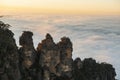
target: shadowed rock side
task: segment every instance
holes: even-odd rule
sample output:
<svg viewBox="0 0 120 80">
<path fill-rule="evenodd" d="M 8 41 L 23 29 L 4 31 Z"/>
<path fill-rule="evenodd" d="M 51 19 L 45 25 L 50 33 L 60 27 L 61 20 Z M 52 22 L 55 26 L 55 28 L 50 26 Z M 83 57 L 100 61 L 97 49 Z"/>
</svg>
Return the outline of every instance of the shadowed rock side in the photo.
<svg viewBox="0 0 120 80">
<path fill-rule="evenodd" d="M 63 37 L 62 39 L 61 37 L 61 41 L 56 45 L 59 47 L 60 53 L 60 60 L 61 62 L 56 66 L 57 70 L 61 77 L 68 77 L 69 80 L 73 80 L 72 71 L 73 71 L 73 67 L 72 63 L 73 65 L 72 53 L 73 49 L 72 48 L 72 43 L 69 38 L 65 37 Z"/>
<path fill-rule="evenodd" d="M 0 80 L 115 80 L 115 76 L 116 76 L 115 70 L 111 64 L 105 63 L 97 63 L 94 59 L 90 58 L 87 59 L 87 58 L 82 61 L 80 58 L 76 58 L 73 62 L 72 55 L 73 48 L 72 47 L 72 43 L 68 37 L 63 37 L 60 42 L 56 44 L 50 34 L 47 34 L 44 40 L 38 44 L 37 50 L 36 51 L 33 45 L 33 38 L 32 40 L 33 33 L 29 31 L 24 31 L 22 35 L 20 37 L 19 44 L 22 46 L 18 49 L 15 42 L 15 41 L 13 37 L 14 34 L 8 29 L 11 26 L 0 21 Z"/>
<path fill-rule="evenodd" d="M 8 24 L 4 24 L 4 23 L 0 21 L 0 80 L 20 80 L 20 78 L 21 78 L 19 69 L 18 64 L 19 64 L 18 51 L 17 47 L 15 43 L 15 41 L 13 37 L 14 34 L 7 28 L 9 27 Z"/>
<path fill-rule="evenodd" d="M 81 62 L 80 58 L 76 58 L 74 61 L 74 79 L 77 80 L 115 80 L 115 76 L 116 76 L 115 70 L 111 64 L 103 63 L 96 63 L 96 61 L 95 60 L 91 58 L 85 59 L 82 61 Z"/>
<path fill-rule="evenodd" d="M 22 47 L 20 47 L 19 51 L 19 55 L 20 69 L 22 77 L 22 80 L 34 80 L 35 77 L 36 79 L 36 73 L 35 62 L 37 53 L 36 52 L 33 45 L 33 38 L 32 40 L 33 33 L 29 31 L 24 31 L 21 37 L 20 38 L 19 42 Z"/>
</svg>

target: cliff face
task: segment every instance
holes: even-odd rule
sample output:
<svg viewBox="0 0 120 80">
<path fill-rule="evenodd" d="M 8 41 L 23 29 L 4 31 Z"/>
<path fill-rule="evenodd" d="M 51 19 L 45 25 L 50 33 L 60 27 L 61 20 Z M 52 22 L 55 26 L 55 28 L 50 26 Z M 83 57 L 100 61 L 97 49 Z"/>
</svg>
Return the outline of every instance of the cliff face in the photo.
<svg viewBox="0 0 120 80">
<path fill-rule="evenodd" d="M 36 52 L 33 45 L 33 40 L 32 39 L 33 33 L 29 31 L 24 31 L 24 32 L 20 38 L 19 42 L 21 46 L 19 50 L 19 65 L 22 77 L 22 80 L 35 80 L 33 79 L 35 76 L 36 70 L 34 66 L 35 66 L 35 62 L 37 53 Z"/>
<path fill-rule="evenodd" d="M 20 80 L 20 76 L 21 78 L 19 69 L 18 64 L 19 66 L 19 60 L 18 56 L 19 58 L 18 52 L 17 45 L 16 47 L 15 41 L 13 37 L 14 34 L 9 30 L 6 28 L 10 27 L 8 25 L 3 23 L 4 22 L 0 22 L 0 80 Z"/>
<path fill-rule="evenodd" d="M 115 76 L 116 76 L 115 70 L 111 64 L 103 63 L 96 63 L 96 61 L 95 60 L 91 58 L 85 59 L 83 61 L 79 58 L 76 58 L 73 62 L 72 55 L 73 48 L 72 47 L 72 43 L 69 38 L 65 37 L 61 38 L 61 40 L 60 42 L 56 44 L 50 34 L 47 34 L 44 40 L 41 40 L 43 41 L 39 43 L 37 49 L 34 48 L 33 43 L 33 38 L 32 40 L 33 33 L 29 31 L 24 31 L 22 35 L 20 37 L 19 44 L 22 46 L 18 49 L 17 47 L 14 39 L 13 36 L 14 35 L 8 28 L 10 25 L 0 22 L 0 80 L 115 80 Z"/>
<path fill-rule="evenodd" d="M 50 74 L 57 75 L 56 67 L 58 63 L 59 65 L 60 61 L 60 52 L 57 45 L 55 44 L 50 34 L 47 34 L 46 37 L 46 39 L 42 40 L 41 44 L 40 42 L 37 48 L 37 51 L 40 56 L 39 60 L 39 64 L 41 67 L 43 71 L 43 80 L 49 80 L 53 78 L 51 77 L 52 75 Z"/>
<path fill-rule="evenodd" d="M 72 79 L 72 44 L 70 40 L 70 39 L 65 37 L 60 40 L 62 41 L 57 44 L 54 43 L 53 39 L 50 34 L 47 34 L 46 37 L 46 39 L 42 40 L 41 44 L 40 42 L 37 48 L 38 54 L 40 54 L 39 63 L 39 64 L 42 68 L 43 72 L 43 79 L 46 80 L 53 80 L 57 77 L 62 77 L 66 76 L 70 79 Z"/>
<path fill-rule="evenodd" d="M 72 54 L 72 44 L 69 38 L 65 37 L 63 37 L 62 39 L 61 37 L 61 41 L 56 45 L 59 47 L 60 53 L 60 61 L 61 61 L 57 66 L 58 73 L 63 77 L 68 77 L 69 80 L 72 80 L 73 79 L 72 74 L 73 68 L 72 63 L 73 65 Z"/>
</svg>

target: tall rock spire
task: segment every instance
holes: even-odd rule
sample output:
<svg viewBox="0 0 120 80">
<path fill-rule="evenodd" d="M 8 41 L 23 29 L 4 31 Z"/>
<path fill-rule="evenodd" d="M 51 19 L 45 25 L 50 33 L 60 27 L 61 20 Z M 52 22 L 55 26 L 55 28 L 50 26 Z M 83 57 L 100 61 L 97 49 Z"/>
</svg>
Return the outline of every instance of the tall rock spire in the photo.
<svg viewBox="0 0 120 80">
<path fill-rule="evenodd" d="M 73 48 L 72 47 L 72 43 L 69 38 L 65 37 L 63 37 L 62 39 L 61 37 L 61 41 L 56 45 L 59 47 L 60 53 L 60 60 L 61 62 L 60 63 L 57 67 L 58 72 L 63 78 L 65 76 L 69 78 L 69 80 L 72 80 L 73 79 L 72 72 L 73 68 L 72 64 L 73 64 L 72 54 Z"/>
<path fill-rule="evenodd" d="M 27 79 L 33 80 L 33 76 L 30 75 L 35 72 L 33 72 L 33 67 L 35 62 L 36 54 L 36 52 L 33 45 L 33 38 L 32 40 L 33 33 L 29 31 L 24 31 L 21 37 L 20 38 L 19 42 L 22 47 L 19 49 L 20 59 L 20 68 L 23 80 L 29 80 Z"/>
<path fill-rule="evenodd" d="M 54 43 L 53 39 L 50 34 L 46 34 L 46 39 L 42 40 L 42 42 L 38 44 L 37 50 L 40 55 L 39 64 L 39 66 L 40 64 L 43 70 L 43 80 L 51 80 L 54 78 L 50 76 L 52 75 L 51 74 L 57 75 L 56 68 L 57 64 L 60 63 L 60 52 L 57 45 Z"/>
</svg>

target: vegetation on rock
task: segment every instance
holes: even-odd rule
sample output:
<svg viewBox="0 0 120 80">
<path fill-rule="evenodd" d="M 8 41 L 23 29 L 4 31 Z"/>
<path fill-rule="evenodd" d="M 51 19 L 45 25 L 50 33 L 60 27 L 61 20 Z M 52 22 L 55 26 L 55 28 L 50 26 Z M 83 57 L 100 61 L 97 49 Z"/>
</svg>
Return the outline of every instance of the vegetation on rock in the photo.
<svg viewBox="0 0 120 80">
<path fill-rule="evenodd" d="M 19 67 L 18 68 L 19 61 L 18 56 L 19 58 L 18 54 L 18 50 L 17 47 L 15 43 L 15 41 L 13 37 L 14 34 L 8 29 L 10 26 L 11 25 L 5 24 L 1 21 L 0 22 L 0 80 L 20 80 L 20 76 Z"/>
</svg>

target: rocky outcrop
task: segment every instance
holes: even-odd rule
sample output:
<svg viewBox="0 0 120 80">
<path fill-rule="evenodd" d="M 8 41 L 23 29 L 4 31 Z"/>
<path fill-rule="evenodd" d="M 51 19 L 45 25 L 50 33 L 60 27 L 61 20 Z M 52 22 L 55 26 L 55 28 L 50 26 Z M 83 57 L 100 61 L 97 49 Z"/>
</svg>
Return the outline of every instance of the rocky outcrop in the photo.
<svg viewBox="0 0 120 80">
<path fill-rule="evenodd" d="M 52 80 L 51 74 L 58 75 L 57 71 L 56 70 L 57 63 L 58 65 L 60 62 L 60 52 L 58 47 L 54 42 L 50 34 L 47 34 L 46 37 L 46 39 L 42 40 L 41 44 L 40 42 L 37 48 L 38 53 L 40 56 L 39 60 L 39 64 L 42 68 L 43 72 L 43 79 L 46 80 Z"/>
<path fill-rule="evenodd" d="M 68 80 L 72 80 L 73 79 L 72 74 L 73 68 L 72 64 L 73 66 L 72 52 L 73 51 L 72 47 L 72 43 L 69 38 L 65 37 L 63 37 L 62 39 L 61 37 L 61 41 L 56 45 L 59 47 L 60 53 L 60 62 L 57 66 L 57 70 L 61 77 L 62 75 L 62 77 L 66 76 L 70 79 Z"/>
<path fill-rule="evenodd" d="M 75 80 L 115 80 L 115 76 L 116 76 L 115 70 L 111 64 L 105 63 L 96 63 L 96 61 L 95 60 L 91 58 L 85 59 L 82 61 L 80 61 L 80 58 L 77 58 L 74 62 L 74 76 Z"/>
<path fill-rule="evenodd" d="M 24 31 L 20 38 L 19 42 L 21 47 L 18 49 L 16 45 L 15 41 L 13 37 L 14 34 L 8 29 L 11 26 L 8 24 L 4 24 L 4 23 L 0 21 L 0 80 L 115 80 L 115 76 L 116 76 L 115 70 L 111 64 L 105 63 L 98 63 L 93 59 L 92 58 L 84 59 L 83 62 L 80 58 L 76 58 L 73 62 L 72 55 L 73 48 L 72 47 L 72 43 L 68 37 L 63 37 L 60 42 L 56 44 L 50 34 L 47 34 L 44 40 L 41 40 L 43 41 L 39 43 L 37 49 L 34 48 L 33 39 L 32 40 L 33 33 L 29 31 Z"/>
<path fill-rule="evenodd" d="M 43 72 L 43 80 L 54 80 L 57 76 L 58 78 L 66 76 L 70 79 L 69 80 L 73 79 L 72 78 L 72 68 L 73 70 L 72 65 L 73 62 L 72 57 L 72 44 L 69 38 L 65 37 L 61 38 L 61 41 L 57 44 L 54 43 L 53 39 L 50 34 L 47 34 L 46 37 L 46 39 L 42 40 L 41 44 L 40 42 L 37 48 L 37 50 L 40 55 L 39 61 L 39 65 L 41 65 Z"/>
<path fill-rule="evenodd" d="M 33 45 L 33 38 L 32 40 L 33 33 L 29 31 L 24 31 L 21 37 L 20 38 L 19 42 L 21 46 L 19 50 L 19 57 L 20 69 L 22 77 L 22 80 L 34 80 L 36 73 L 35 75 L 36 71 L 35 73 L 36 70 L 34 66 L 35 66 L 36 55 L 37 55 Z"/>
<path fill-rule="evenodd" d="M 13 37 L 15 35 L 7 28 L 9 27 L 8 24 L 4 24 L 4 23 L 0 21 L 0 80 L 20 80 L 21 76 L 20 75 L 19 67 L 18 66 L 19 62 L 19 58 L 18 51 L 15 41 Z"/>
</svg>

